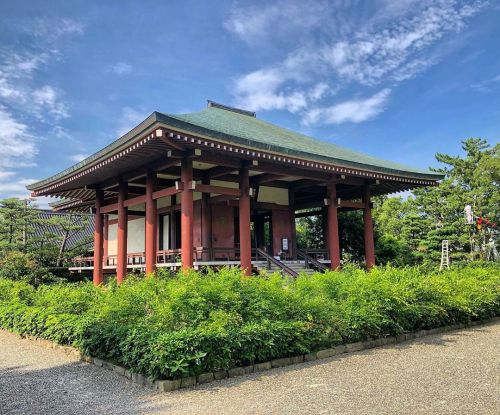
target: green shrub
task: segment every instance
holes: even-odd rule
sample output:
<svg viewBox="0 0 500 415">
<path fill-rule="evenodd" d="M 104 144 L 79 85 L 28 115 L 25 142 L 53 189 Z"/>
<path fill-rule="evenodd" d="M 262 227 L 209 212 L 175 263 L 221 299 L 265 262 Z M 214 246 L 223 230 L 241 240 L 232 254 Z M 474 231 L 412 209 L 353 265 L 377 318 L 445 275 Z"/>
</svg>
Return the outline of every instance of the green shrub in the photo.
<svg viewBox="0 0 500 415">
<path fill-rule="evenodd" d="M 369 273 L 347 266 L 343 271 L 299 277 L 295 280 L 284 279 L 275 274 L 257 278 L 243 276 L 239 270 L 227 268 L 202 274 L 193 271 L 186 275 L 172 275 L 164 272 L 158 277 L 143 277 L 131 276 L 119 287 L 113 279 L 103 287 L 95 287 L 90 283 L 61 283 L 34 287 L 26 282 L 0 279 L 0 327 L 25 335 L 40 336 L 62 344 L 71 344 L 90 355 L 111 361 L 153 378 L 175 378 L 306 353 L 340 344 L 495 316 L 500 314 L 500 265 L 475 263 L 441 272 L 429 272 L 417 267 L 399 268 L 376 268 Z"/>
<path fill-rule="evenodd" d="M 48 271 L 48 269 L 36 263 L 32 258 L 30 254 L 25 254 L 17 251 L 13 251 L 7 253 L 4 257 L 0 258 L 0 278 L 24 281 L 36 286 L 44 283 L 56 281 L 56 277 Z"/>
</svg>

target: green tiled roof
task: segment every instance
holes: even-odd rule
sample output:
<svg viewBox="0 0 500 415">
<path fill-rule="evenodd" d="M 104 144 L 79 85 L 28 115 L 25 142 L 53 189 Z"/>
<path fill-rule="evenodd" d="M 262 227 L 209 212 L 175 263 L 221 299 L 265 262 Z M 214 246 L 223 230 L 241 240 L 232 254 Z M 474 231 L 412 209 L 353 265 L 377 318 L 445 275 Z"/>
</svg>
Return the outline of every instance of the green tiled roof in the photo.
<svg viewBox="0 0 500 415">
<path fill-rule="evenodd" d="M 166 114 L 155 112 L 129 132 L 104 148 L 84 160 L 53 176 L 28 186 L 28 190 L 35 190 L 84 169 L 93 163 L 115 154 L 136 140 L 138 136 L 148 129 L 155 125 L 175 128 L 234 144 L 278 153 L 336 165 L 363 169 L 375 172 L 403 175 L 418 178 L 434 180 L 443 179 L 442 175 L 427 170 L 415 168 L 370 156 L 363 153 L 357 152 L 274 125 L 254 117 L 253 113 L 214 106 L 209 106 L 201 111 L 187 114 Z"/>
<path fill-rule="evenodd" d="M 376 171 L 383 171 L 388 173 L 424 175 L 428 177 L 440 179 L 442 176 L 428 170 L 415 168 L 374 157 L 342 147 L 295 132 L 258 119 L 252 116 L 214 107 L 209 107 L 199 112 L 177 115 L 164 115 L 166 124 L 172 124 L 172 120 L 179 120 L 182 124 L 178 126 L 190 131 L 226 140 L 236 144 L 246 145 L 293 156 L 299 156 L 310 159 Z"/>
</svg>

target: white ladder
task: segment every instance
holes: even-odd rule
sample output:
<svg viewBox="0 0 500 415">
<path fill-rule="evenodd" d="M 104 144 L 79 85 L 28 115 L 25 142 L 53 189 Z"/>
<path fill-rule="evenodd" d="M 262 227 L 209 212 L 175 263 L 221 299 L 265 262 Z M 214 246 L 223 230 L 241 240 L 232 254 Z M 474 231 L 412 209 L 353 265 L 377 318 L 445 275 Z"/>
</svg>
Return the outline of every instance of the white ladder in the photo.
<svg viewBox="0 0 500 415">
<path fill-rule="evenodd" d="M 442 240 L 442 250 L 441 257 L 440 270 L 442 270 L 446 267 L 448 270 L 449 268 L 449 240 Z"/>
</svg>

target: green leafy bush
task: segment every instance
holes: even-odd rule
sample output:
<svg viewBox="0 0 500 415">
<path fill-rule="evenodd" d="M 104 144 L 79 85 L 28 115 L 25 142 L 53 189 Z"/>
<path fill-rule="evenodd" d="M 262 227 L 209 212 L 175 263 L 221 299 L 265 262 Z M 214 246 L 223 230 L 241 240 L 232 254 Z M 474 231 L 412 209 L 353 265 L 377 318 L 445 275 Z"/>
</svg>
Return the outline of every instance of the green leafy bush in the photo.
<svg viewBox="0 0 500 415">
<path fill-rule="evenodd" d="M 119 287 L 114 280 L 102 287 L 95 287 L 90 283 L 40 285 L 36 288 L 24 282 L 0 279 L 0 327 L 25 335 L 32 335 L 75 346 L 87 354 L 114 362 L 153 379 L 175 378 L 265 361 L 270 359 L 296 355 L 340 344 L 495 316 L 500 314 L 500 266 L 480 263 L 462 266 L 443 272 L 430 272 L 420 268 L 376 268 L 369 273 L 347 266 L 343 271 L 301 276 L 292 281 L 273 274 L 257 278 L 243 276 L 239 270 L 227 268 L 202 274 L 193 271 L 186 275 L 171 275 L 164 273 L 156 277 L 131 276 Z"/>
<path fill-rule="evenodd" d="M 0 278 L 2 278 L 23 281 L 36 286 L 45 283 L 56 281 L 56 277 L 50 273 L 48 269 L 40 265 L 34 260 L 30 254 L 25 254 L 18 251 L 12 251 L 0 258 Z"/>
</svg>

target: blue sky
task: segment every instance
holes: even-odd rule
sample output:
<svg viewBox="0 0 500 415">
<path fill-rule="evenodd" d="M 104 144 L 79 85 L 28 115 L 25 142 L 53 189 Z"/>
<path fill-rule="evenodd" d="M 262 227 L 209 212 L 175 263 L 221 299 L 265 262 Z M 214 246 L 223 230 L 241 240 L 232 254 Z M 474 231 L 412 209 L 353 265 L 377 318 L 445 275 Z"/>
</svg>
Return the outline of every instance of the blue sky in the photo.
<svg viewBox="0 0 500 415">
<path fill-rule="evenodd" d="M 154 111 L 173 113 L 197 111 L 204 107 L 208 99 L 257 111 L 257 117 L 333 143 L 418 167 L 435 166 L 435 152 L 460 153 L 460 140 L 471 136 L 487 138 L 492 145 L 500 140 L 500 1 L 419 0 L 325 1 L 299 0 L 248 2 L 238 1 L 34 1 L 0 2 L 0 198 L 27 195 L 24 185 L 56 173 L 110 143 Z"/>
</svg>

